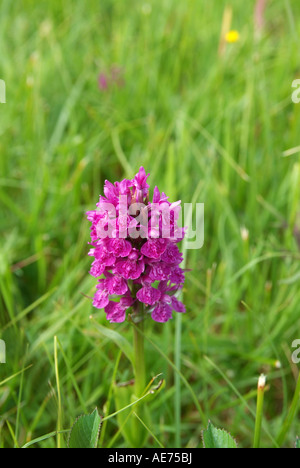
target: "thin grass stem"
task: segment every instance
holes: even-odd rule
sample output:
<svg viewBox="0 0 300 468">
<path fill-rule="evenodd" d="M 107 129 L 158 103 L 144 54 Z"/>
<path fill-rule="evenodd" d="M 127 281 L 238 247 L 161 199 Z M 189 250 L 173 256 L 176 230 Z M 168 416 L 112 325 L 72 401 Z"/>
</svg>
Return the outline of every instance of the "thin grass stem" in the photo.
<svg viewBox="0 0 300 468">
<path fill-rule="evenodd" d="M 253 448 L 259 448 L 260 446 L 261 431 L 263 412 L 263 408 L 264 398 L 265 386 L 266 378 L 263 374 L 259 377 L 258 381 L 257 392 L 257 402 L 256 413 L 255 426 L 254 437 Z"/>
</svg>

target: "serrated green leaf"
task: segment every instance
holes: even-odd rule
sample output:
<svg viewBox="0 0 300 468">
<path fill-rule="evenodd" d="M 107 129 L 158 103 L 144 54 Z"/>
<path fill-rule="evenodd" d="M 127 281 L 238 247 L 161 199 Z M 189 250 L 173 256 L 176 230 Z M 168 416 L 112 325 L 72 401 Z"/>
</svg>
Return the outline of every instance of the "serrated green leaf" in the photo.
<svg viewBox="0 0 300 468">
<path fill-rule="evenodd" d="M 100 428 L 101 424 L 101 418 L 98 413 L 97 408 L 89 415 L 83 415 L 78 417 L 73 426 L 70 433 L 68 444 L 68 448 L 96 448 L 99 437 Z"/>
<path fill-rule="evenodd" d="M 209 422 L 207 429 L 202 431 L 202 436 L 203 440 L 204 448 L 237 448 L 237 444 L 230 434 L 224 430 L 215 428 L 211 422 Z"/>
</svg>

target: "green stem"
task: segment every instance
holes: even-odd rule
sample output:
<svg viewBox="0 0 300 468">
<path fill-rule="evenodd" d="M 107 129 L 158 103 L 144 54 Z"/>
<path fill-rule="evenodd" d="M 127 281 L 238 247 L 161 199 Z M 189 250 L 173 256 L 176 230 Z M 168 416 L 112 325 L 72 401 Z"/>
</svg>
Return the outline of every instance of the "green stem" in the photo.
<svg viewBox="0 0 300 468">
<path fill-rule="evenodd" d="M 259 378 L 258 382 L 257 393 L 257 406 L 256 411 L 255 428 L 254 439 L 253 448 L 259 448 L 260 444 L 261 428 L 262 424 L 263 408 L 264 397 L 265 385 L 265 376 L 262 374 Z"/>
<path fill-rule="evenodd" d="M 179 373 L 176 372 L 174 377 L 175 383 L 175 447 L 180 449 L 181 445 L 181 379 Z M 174 363 L 179 372 L 180 371 L 181 363 L 181 332 L 182 318 L 181 314 L 176 314 L 175 331 L 175 344 Z"/>
<path fill-rule="evenodd" d="M 60 383 L 59 376 L 58 364 L 57 347 L 57 336 L 54 336 L 54 354 L 55 372 L 57 388 L 58 402 L 58 407 L 57 428 L 57 448 L 61 448 L 61 439 L 62 441 L 61 432 L 62 425 L 61 422 L 61 408 L 62 410 L 61 401 Z"/>
<path fill-rule="evenodd" d="M 137 398 L 141 397 L 145 389 L 146 383 L 145 361 L 144 344 L 144 334 L 143 336 L 144 323 L 143 319 L 135 325 L 133 332 L 134 334 L 134 348 L 135 370 L 135 393 Z"/>
<path fill-rule="evenodd" d="M 134 349 L 134 361 L 135 383 L 134 390 L 135 398 L 141 398 L 146 390 L 146 378 L 145 361 L 144 338 L 144 311 L 142 303 L 137 311 L 137 322 L 134 327 L 133 331 Z M 144 445 L 148 434 L 144 427 L 141 426 L 141 420 L 145 425 L 144 421 L 146 417 L 146 409 L 144 403 L 137 405 L 135 410 L 137 417 L 132 421 L 132 425 L 134 437 L 134 448 L 142 448 Z"/>
</svg>

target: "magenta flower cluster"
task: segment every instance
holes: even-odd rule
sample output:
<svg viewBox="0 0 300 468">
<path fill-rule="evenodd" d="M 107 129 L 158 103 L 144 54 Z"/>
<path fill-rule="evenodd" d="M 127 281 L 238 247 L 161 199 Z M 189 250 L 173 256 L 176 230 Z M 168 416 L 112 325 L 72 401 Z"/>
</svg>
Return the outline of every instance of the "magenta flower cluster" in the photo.
<svg viewBox="0 0 300 468">
<path fill-rule="evenodd" d="M 178 223 L 180 208 L 180 202 L 170 203 L 167 196 L 154 187 L 152 201 L 149 200 L 149 186 L 147 182 L 149 175 L 142 166 L 133 180 L 125 180 L 113 183 L 105 181 L 104 194 L 96 205 L 98 209 L 87 212 L 87 217 L 91 224 L 91 243 L 92 247 L 88 254 L 94 258 L 91 266 L 90 274 L 98 279 L 96 290 L 93 300 L 93 306 L 99 309 L 104 308 L 107 319 L 111 322 L 123 322 L 126 317 L 126 310 L 131 307 L 135 310 L 139 310 L 138 306 L 142 303 L 146 312 L 151 314 L 152 319 L 158 322 L 166 322 L 172 318 L 172 311 L 185 312 L 185 305 L 176 298 L 175 293 L 182 288 L 185 278 L 183 269 L 179 266 L 183 259 L 177 244 L 184 238 L 184 228 L 179 228 Z"/>
<path fill-rule="evenodd" d="M 116 86 L 119 88 L 123 87 L 125 83 L 123 76 L 122 70 L 120 67 L 116 66 L 112 66 L 109 71 L 104 73 L 104 72 L 100 73 L 98 77 L 98 85 L 100 90 L 104 92 L 107 91 L 114 86 Z"/>
</svg>

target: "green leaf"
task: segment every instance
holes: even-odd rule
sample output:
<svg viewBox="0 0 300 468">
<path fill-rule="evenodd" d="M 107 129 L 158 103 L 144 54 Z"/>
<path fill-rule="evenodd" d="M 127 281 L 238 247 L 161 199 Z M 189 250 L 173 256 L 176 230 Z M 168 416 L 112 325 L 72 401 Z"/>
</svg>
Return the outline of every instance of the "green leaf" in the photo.
<svg viewBox="0 0 300 468">
<path fill-rule="evenodd" d="M 298 437 L 297 436 L 295 444 L 295 448 L 300 448 L 300 438 Z"/>
<path fill-rule="evenodd" d="M 126 356 L 132 364 L 133 366 L 134 364 L 134 356 L 133 347 L 129 341 L 124 337 L 116 331 L 97 323 L 94 320 L 94 324 L 96 328 L 101 335 L 104 336 L 115 343 Z"/>
<path fill-rule="evenodd" d="M 210 421 L 209 421 L 207 429 L 202 431 L 202 436 L 203 440 L 204 448 L 237 448 L 237 445 L 235 441 L 229 433 L 222 429 L 218 429 L 214 427 Z"/>
<path fill-rule="evenodd" d="M 96 448 L 99 436 L 100 429 L 101 423 L 101 418 L 98 413 L 97 408 L 89 415 L 83 415 L 78 417 L 73 426 L 71 430 L 68 442 L 68 448 Z"/>
</svg>

